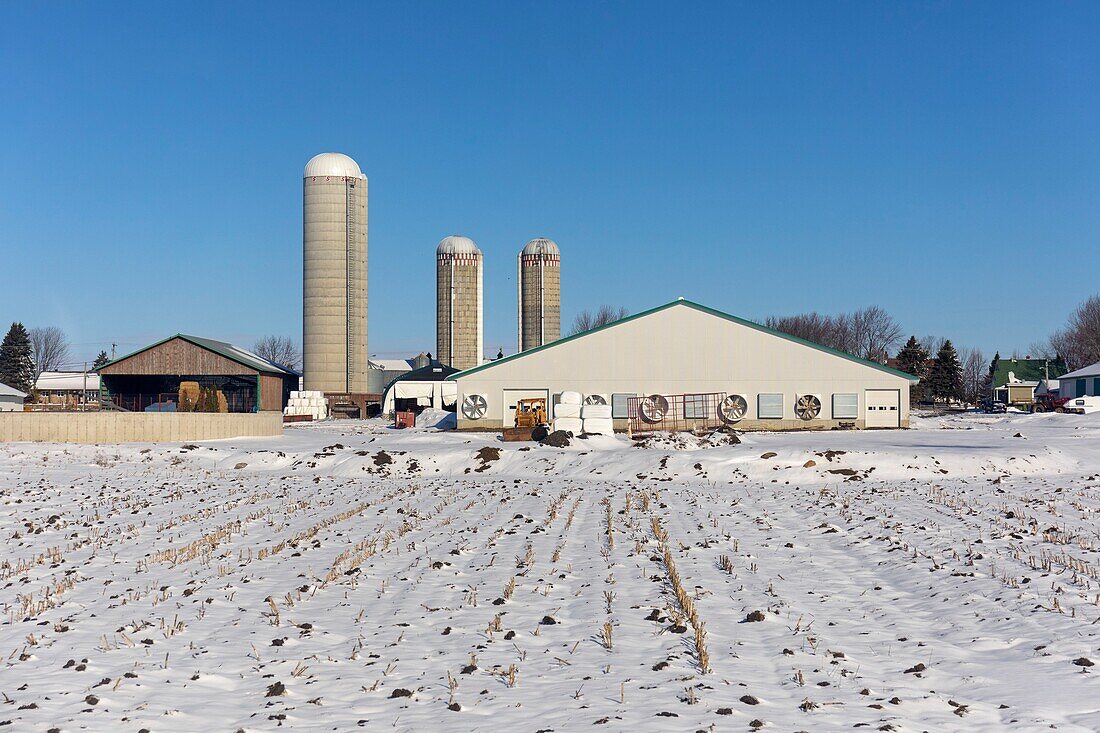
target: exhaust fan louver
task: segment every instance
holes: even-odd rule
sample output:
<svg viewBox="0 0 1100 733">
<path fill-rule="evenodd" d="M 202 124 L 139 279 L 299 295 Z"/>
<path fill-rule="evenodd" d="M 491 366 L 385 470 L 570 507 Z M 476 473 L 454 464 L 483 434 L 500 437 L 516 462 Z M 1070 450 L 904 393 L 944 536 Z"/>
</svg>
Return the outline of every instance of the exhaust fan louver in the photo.
<svg viewBox="0 0 1100 733">
<path fill-rule="evenodd" d="M 470 394 L 463 399 L 462 406 L 462 412 L 463 416 L 470 420 L 478 420 L 483 418 L 487 412 L 487 402 L 484 395 L 478 394 Z"/>
<path fill-rule="evenodd" d="M 723 422 L 730 423 L 738 421 L 744 418 L 747 413 L 748 407 L 747 399 L 744 395 L 736 394 L 731 394 L 719 403 L 718 410 L 718 416 Z"/>
<path fill-rule="evenodd" d="M 601 394 L 589 394 L 584 397 L 583 403 L 586 405 L 607 405 L 608 403 L 607 398 Z"/>
<path fill-rule="evenodd" d="M 663 395 L 655 394 L 643 398 L 639 406 L 639 415 L 645 422 L 654 423 L 661 421 L 668 414 L 669 408 L 669 404 L 667 400 Z"/>
<path fill-rule="evenodd" d="M 819 416 L 821 409 L 821 401 L 819 397 L 815 395 L 802 395 L 796 401 L 794 410 L 797 417 L 806 421 L 814 419 Z"/>
</svg>

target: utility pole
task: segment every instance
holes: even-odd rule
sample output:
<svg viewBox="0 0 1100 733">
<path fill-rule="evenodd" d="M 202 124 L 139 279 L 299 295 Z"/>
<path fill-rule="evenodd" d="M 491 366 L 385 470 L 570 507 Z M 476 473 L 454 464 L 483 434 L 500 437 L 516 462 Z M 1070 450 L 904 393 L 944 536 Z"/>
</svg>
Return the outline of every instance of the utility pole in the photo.
<svg viewBox="0 0 1100 733">
<path fill-rule="evenodd" d="M 81 412 L 86 411 L 87 384 L 88 362 L 84 361 L 83 382 L 83 386 L 81 398 Z"/>
<path fill-rule="evenodd" d="M 115 358 L 116 346 L 118 345 L 115 343 L 113 341 L 111 345 L 112 347 L 111 357 L 113 361 Z"/>
</svg>

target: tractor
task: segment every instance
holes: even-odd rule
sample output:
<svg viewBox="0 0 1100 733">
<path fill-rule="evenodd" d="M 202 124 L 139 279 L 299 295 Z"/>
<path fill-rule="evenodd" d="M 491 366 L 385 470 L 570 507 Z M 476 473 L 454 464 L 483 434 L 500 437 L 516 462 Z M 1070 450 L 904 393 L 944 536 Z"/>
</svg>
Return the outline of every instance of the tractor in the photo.
<svg viewBox="0 0 1100 733">
<path fill-rule="evenodd" d="M 547 398 L 528 398 L 518 400 L 515 410 L 513 428 L 504 428 L 503 433 L 504 441 L 521 441 L 542 439 L 548 432 Z"/>
</svg>

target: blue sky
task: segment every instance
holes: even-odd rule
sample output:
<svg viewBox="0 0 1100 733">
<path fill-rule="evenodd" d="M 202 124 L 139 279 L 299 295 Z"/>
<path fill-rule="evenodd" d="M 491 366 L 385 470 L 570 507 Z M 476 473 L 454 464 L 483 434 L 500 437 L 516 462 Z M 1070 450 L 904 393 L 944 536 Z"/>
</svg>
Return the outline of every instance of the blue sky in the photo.
<svg viewBox="0 0 1100 733">
<path fill-rule="evenodd" d="M 265 332 L 301 336 L 301 169 L 312 154 L 333 149 L 354 156 L 370 179 L 370 349 L 384 357 L 434 349 L 434 246 L 447 233 L 470 235 L 485 251 L 485 349 L 515 349 L 515 256 L 529 237 L 550 236 L 563 250 L 563 320 L 603 302 L 640 311 L 681 296 L 749 318 L 811 310 L 833 312 L 878 304 L 916 335 L 943 334 L 962 344 L 1006 353 L 1043 339 L 1084 299 L 1100 290 L 1095 277 L 1100 231 L 1100 5 L 1093 3 L 505 3 L 218 3 L 5 3 L 0 8 L 0 179 L 0 321 L 64 327 L 81 359 L 115 340 L 122 352 L 178 331 L 250 343 Z"/>
</svg>

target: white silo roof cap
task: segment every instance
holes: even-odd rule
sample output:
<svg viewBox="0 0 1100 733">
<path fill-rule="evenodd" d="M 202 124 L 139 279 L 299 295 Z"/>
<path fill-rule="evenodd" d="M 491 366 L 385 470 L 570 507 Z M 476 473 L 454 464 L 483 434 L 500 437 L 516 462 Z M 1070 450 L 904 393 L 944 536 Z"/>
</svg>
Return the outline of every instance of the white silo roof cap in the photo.
<svg viewBox="0 0 1100 733">
<path fill-rule="evenodd" d="M 341 153 L 328 152 L 319 154 L 310 159 L 304 170 L 304 177 L 325 176 L 352 177 L 361 178 L 363 175 L 357 163 L 350 157 Z"/>
<path fill-rule="evenodd" d="M 475 243 L 469 238 L 463 236 L 451 235 L 441 240 L 437 248 L 437 254 L 480 254 L 481 252 Z"/>
<path fill-rule="evenodd" d="M 546 238 L 536 238 L 529 241 L 522 250 L 522 254 L 527 255 L 535 255 L 539 254 L 554 255 L 560 255 L 560 251 L 557 244 L 553 240 Z"/>
</svg>

